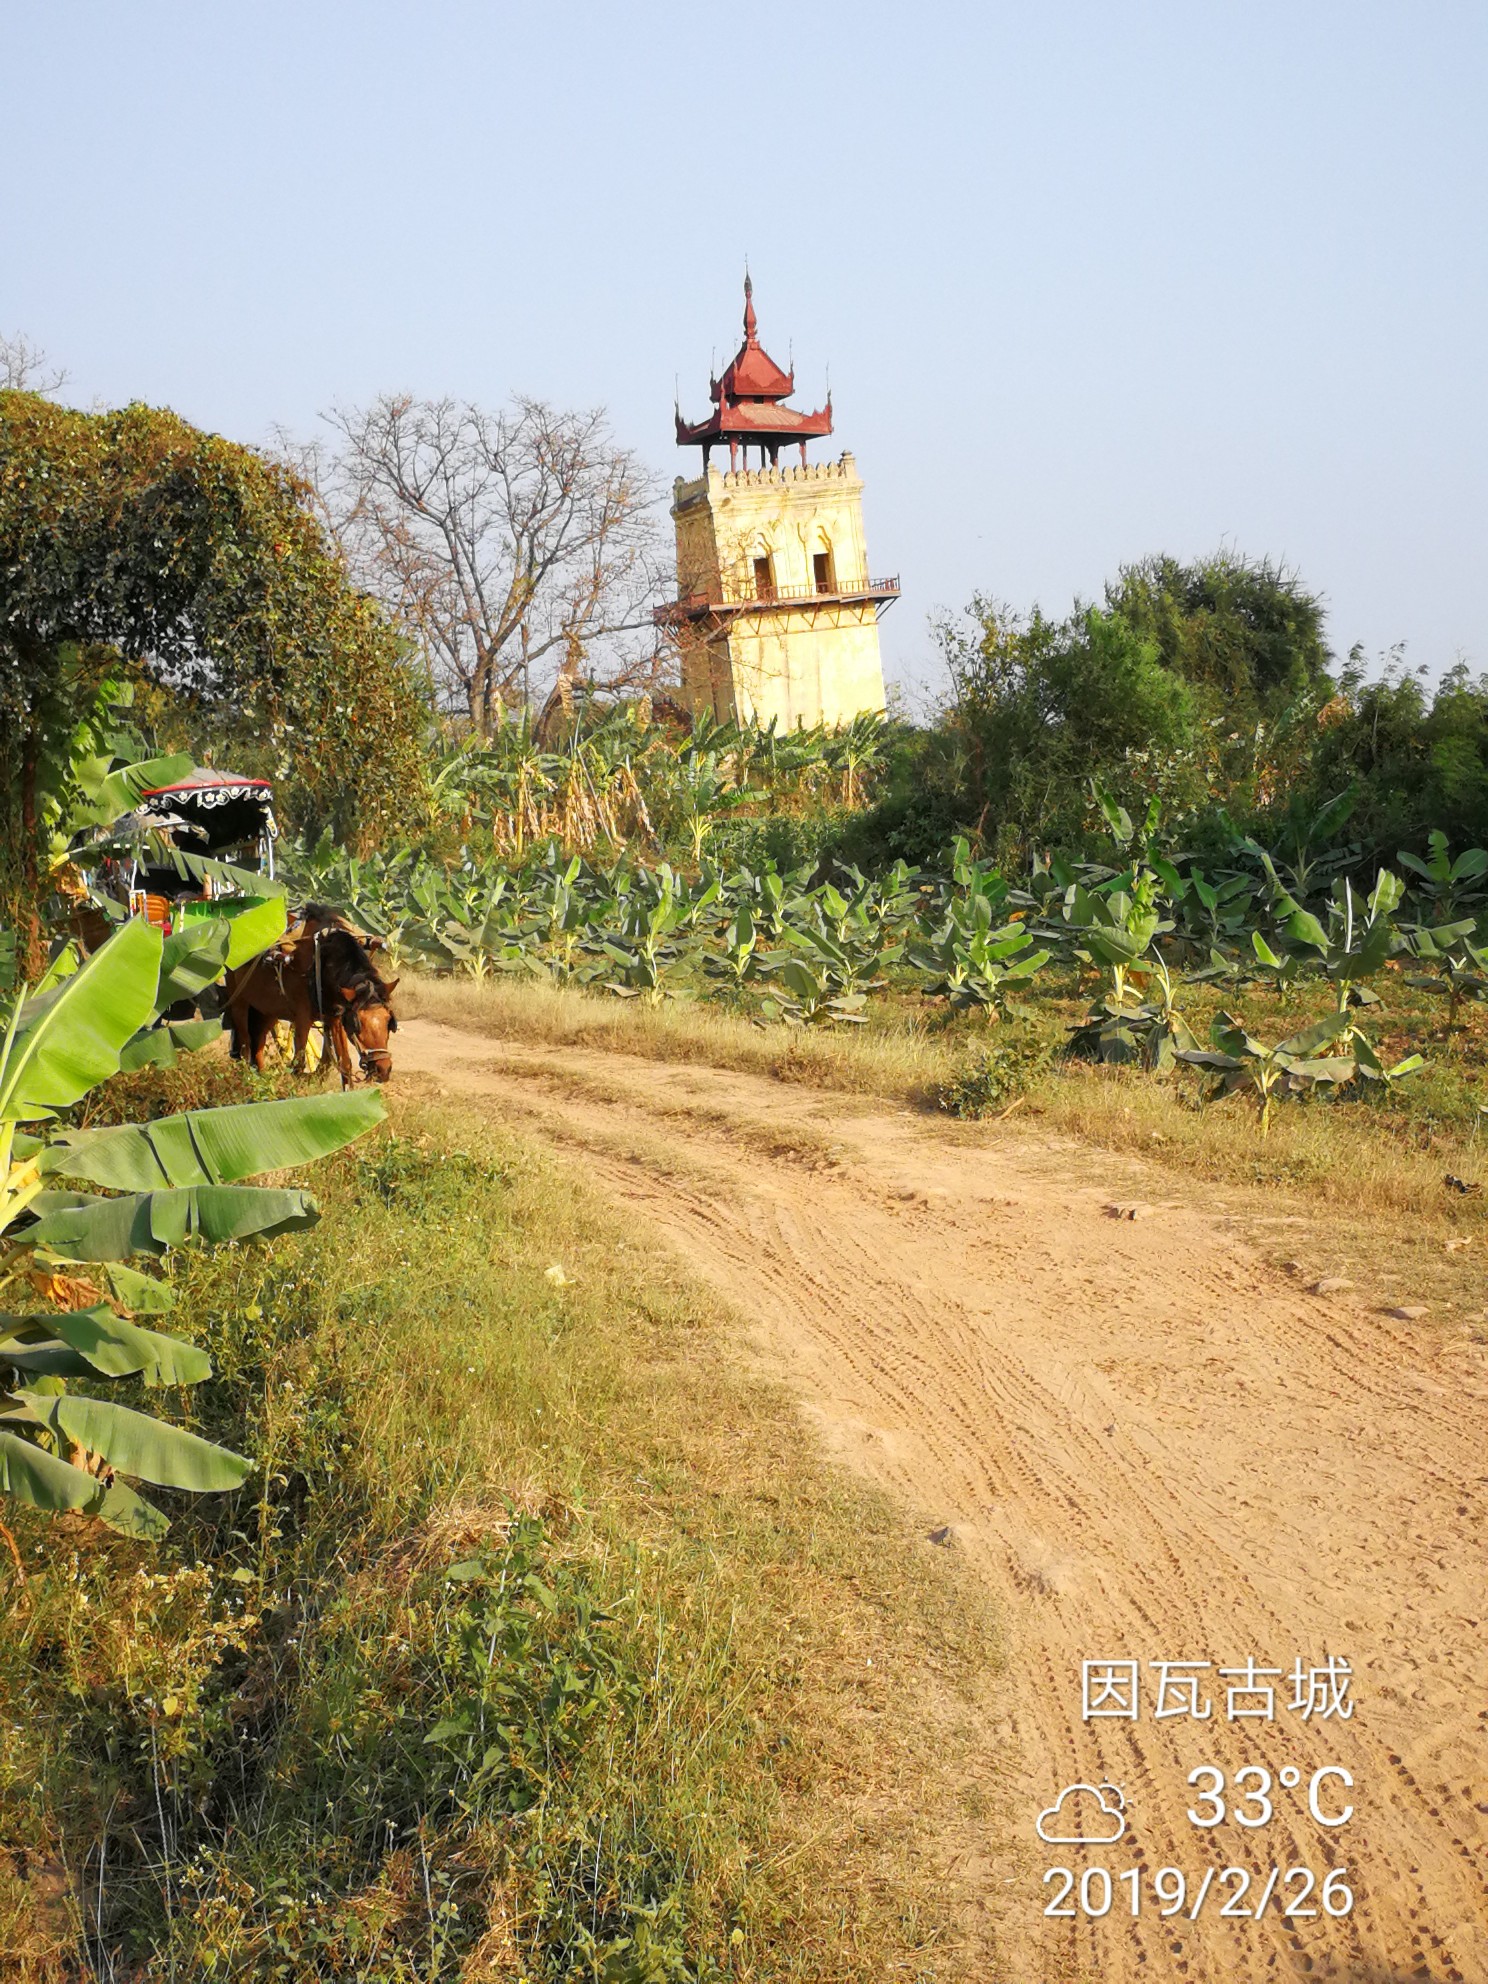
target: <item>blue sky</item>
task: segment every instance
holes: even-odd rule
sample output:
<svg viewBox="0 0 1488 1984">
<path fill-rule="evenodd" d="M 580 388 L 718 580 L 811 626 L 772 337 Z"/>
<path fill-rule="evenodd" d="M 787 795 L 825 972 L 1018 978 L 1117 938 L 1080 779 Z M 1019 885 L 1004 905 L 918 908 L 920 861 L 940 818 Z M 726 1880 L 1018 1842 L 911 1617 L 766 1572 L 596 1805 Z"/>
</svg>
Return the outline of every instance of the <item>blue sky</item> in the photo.
<svg viewBox="0 0 1488 1984">
<path fill-rule="evenodd" d="M 616 431 L 667 479 L 689 464 L 670 436 L 674 380 L 694 415 L 704 409 L 709 360 L 735 344 L 747 252 L 765 344 L 783 361 L 793 344 L 802 397 L 815 405 L 829 368 L 839 435 L 865 474 L 872 565 L 902 577 L 905 598 L 883 621 L 888 672 L 911 685 L 937 679 L 925 616 L 980 591 L 1057 611 L 1149 551 L 1199 554 L 1220 544 L 1288 560 L 1327 598 L 1334 647 L 1392 645 L 1436 671 L 1459 654 L 1488 670 L 1488 8 L 1479 0 L 1147 4 L 1089 0 L 939 5 L 506 5 L 454 0 L 128 5 L 12 0 L 0 49 L 0 330 L 27 332 L 70 370 L 68 398 L 147 399 L 246 441 L 313 429 L 319 409 L 394 388 L 498 402 L 514 391 L 610 409 Z"/>
</svg>

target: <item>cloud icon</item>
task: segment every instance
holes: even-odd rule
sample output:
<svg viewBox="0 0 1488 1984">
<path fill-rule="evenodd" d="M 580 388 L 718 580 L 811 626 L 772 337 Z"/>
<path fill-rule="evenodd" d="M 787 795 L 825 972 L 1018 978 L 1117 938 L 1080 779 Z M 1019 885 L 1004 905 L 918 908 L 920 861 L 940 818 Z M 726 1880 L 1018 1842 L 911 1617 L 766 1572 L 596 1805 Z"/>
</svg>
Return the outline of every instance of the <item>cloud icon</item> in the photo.
<svg viewBox="0 0 1488 1984">
<path fill-rule="evenodd" d="M 1078 1845 L 1111 1845 L 1122 1838 L 1126 1825 L 1124 1796 L 1119 1788 L 1107 1782 L 1098 1787 L 1082 1783 L 1070 1786 L 1061 1792 L 1053 1805 L 1039 1814 L 1036 1827 L 1039 1837 L 1049 1844 Z M 1087 1801 L 1081 1811 L 1081 1794 L 1095 1803 L 1093 1811 Z M 1075 1808 L 1066 1814 L 1065 1805 L 1072 1799 L 1076 1801 Z"/>
</svg>

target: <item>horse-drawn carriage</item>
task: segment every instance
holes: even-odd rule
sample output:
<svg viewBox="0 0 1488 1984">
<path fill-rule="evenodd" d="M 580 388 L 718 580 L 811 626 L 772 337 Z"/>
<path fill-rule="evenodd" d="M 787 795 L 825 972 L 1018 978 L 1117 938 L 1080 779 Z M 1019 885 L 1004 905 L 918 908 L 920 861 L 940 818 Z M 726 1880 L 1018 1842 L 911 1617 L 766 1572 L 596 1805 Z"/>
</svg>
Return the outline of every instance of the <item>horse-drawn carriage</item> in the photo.
<svg viewBox="0 0 1488 1984">
<path fill-rule="evenodd" d="M 176 782 L 142 791 L 124 837 L 102 865 L 101 884 L 132 915 L 143 916 L 173 939 L 246 918 L 243 938 L 284 891 L 275 884 L 275 822 L 269 781 L 200 768 Z M 291 915 L 273 918 L 273 940 L 230 945 L 224 982 L 213 994 L 230 1030 L 233 1054 L 262 1069 L 271 1039 L 292 1048 L 294 1070 L 305 1073 L 309 1059 L 335 1058 L 344 1085 L 350 1084 L 353 1046 L 364 1078 L 384 1081 L 392 1069 L 388 1038 L 398 1025 L 389 1001 L 397 980 L 384 981 L 373 958 L 379 942 L 362 934 L 328 906 L 312 903 Z M 319 1027 L 324 1047 L 317 1054 L 312 1040 Z"/>
<path fill-rule="evenodd" d="M 269 781 L 200 768 L 179 782 L 143 791 L 135 817 L 144 833 L 121 874 L 131 913 L 144 916 L 170 934 L 195 922 L 231 920 L 266 898 L 252 887 L 255 873 L 274 881 L 274 845 L 277 833 Z"/>
</svg>

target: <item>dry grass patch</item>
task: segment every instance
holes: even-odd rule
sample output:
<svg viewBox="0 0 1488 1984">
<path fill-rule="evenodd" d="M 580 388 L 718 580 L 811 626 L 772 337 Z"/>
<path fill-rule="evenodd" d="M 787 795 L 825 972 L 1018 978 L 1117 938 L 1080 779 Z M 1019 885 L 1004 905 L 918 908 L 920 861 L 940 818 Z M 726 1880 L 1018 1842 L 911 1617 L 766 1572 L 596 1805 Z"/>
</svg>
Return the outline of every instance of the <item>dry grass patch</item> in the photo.
<svg viewBox="0 0 1488 1984">
<path fill-rule="evenodd" d="M 1056 1129 L 1109 1151 L 1139 1157 L 1171 1174 L 1174 1185 L 1242 1225 L 1272 1260 L 1295 1262 L 1299 1278 L 1343 1277 L 1355 1281 L 1357 1297 L 1383 1305 L 1427 1303 L 1435 1321 L 1479 1319 L 1488 1303 L 1488 1189 L 1462 1194 L 1444 1183 L 1449 1174 L 1472 1184 L 1488 1178 L 1488 1165 L 1473 1133 L 1437 1132 L 1421 1145 L 1381 1119 L 1371 1102 L 1315 1102 L 1277 1108 L 1268 1138 L 1258 1137 L 1253 1114 L 1236 1098 L 1211 1107 L 1200 1106 L 1195 1085 L 1183 1076 L 1157 1080 L 1120 1069 L 1066 1068 L 1049 1076 L 1001 1134 L 1017 1136 L 1020 1124 Z"/>
<path fill-rule="evenodd" d="M 590 1048 L 648 1059 L 734 1069 L 853 1093 L 896 1098 L 925 1097 L 952 1072 L 962 1052 L 960 1044 L 894 1010 L 871 1013 L 868 1025 L 850 1030 L 765 1028 L 723 1007 L 671 1000 L 652 1005 L 640 1000 L 607 999 L 533 980 L 503 977 L 481 981 L 409 976 L 400 987 L 400 1007 L 410 1018 L 425 1016 L 478 1034 L 533 1044 Z"/>
<path fill-rule="evenodd" d="M 1059 1061 L 1022 1081 L 1018 1110 L 997 1127 L 946 1124 L 947 1135 L 1025 1135 L 1053 1129 L 1109 1151 L 1139 1157 L 1173 1174 L 1174 1183 L 1239 1222 L 1274 1260 L 1305 1256 L 1298 1272 L 1355 1280 L 1360 1300 L 1430 1306 L 1435 1324 L 1477 1328 L 1488 1308 L 1488 1142 L 1479 1141 L 1475 1100 L 1488 1067 L 1488 1028 L 1475 1013 L 1456 1033 L 1427 1039 L 1427 1073 L 1404 1085 L 1399 1096 L 1281 1103 L 1265 1140 L 1242 1098 L 1205 1108 L 1198 1079 L 1184 1070 L 1161 1076 Z M 935 1093 L 1008 1036 L 1006 1028 L 922 1019 L 889 999 L 879 1002 L 869 1027 L 801 1033 L 759 1028 L 737 1013 L 689 1004 L 608 1001 L 532 981 L 413 980 L 410 1010 L 481 1035 L 555 1048 L 584 1047 L 639 1058 L 745 1071 L 840 1092 L 933 1107 Z M 1316 1013 L 1316 986 L 1281 1001 L 1258 994 L 1242 1005 L 1249 1022 L 1267 1038 L 1280 1037 Z M 1056 1049 L 1084 1001 L 1070 997 L 1051 1000 L 1015 1032 L 1040 1031 Z M 1192 1022 L 1202 1035 L 1219 999 L 1207 991 L 1190 1000 Z M 1390 1054 L 1403 1053 L 1410 1044 L 1400 1015 L 1383 1026 Z M 1438 1017 L 1429 1007 L 1408 1016 L 1414 1034 Z M 1450 1175 L 1483 1190 L 1461 1193 L 1445 1182 Z"/>
</svg>

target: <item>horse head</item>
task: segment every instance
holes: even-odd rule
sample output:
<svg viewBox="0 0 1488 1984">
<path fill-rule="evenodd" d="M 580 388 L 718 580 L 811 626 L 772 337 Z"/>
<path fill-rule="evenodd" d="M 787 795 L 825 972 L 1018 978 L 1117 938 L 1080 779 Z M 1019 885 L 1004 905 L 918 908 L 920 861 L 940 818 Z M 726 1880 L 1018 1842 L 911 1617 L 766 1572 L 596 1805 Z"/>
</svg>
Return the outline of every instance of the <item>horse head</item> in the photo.
<svg viewBox="0 0 1488 1984">
<path fill-rule="evenodd" d="M 399 980 L 383 981 L 371 976 L 355 985 L 336 987 L 342 1006 L 341 1021 L 350 1040 L 355 1045 L 363 1078 L 385 1082 L 393 1071 L 389 1037 L 397 1030 L 398 1021 L 390 1000 Z"/>
</svg>

